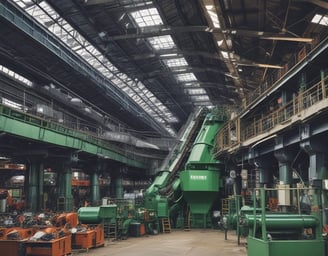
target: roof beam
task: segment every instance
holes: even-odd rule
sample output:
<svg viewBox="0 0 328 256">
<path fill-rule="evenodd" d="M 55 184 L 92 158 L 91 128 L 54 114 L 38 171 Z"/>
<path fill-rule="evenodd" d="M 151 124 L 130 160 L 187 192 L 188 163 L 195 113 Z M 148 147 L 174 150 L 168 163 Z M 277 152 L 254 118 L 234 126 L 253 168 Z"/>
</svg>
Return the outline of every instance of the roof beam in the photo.
<svg viewBox="0 0 328 256">
<path fill-rule="evenodd" d="M 253 67 L 266 68 L 279 69 L 283 68 L 282 66 L 269 64 L 261 63 L 250 62 L 244 61 L 239 61 L 235 63 L 239 66 L 249 66 Z"/>
<path fill-rule="evenodd" d="M 214 33 L 212 34 L 221 33 L 240 36 L 249 37 L 256 37 L 260 39 L 268 40 L 285 41 L 291 41 L 298 42 L 311 43 L 313 39 L 312 38 L 296 37 L 287 36 L 286 33 L 276 33 L 260 31 L 256 31 L 239 29 L 229 29 L 223 30 L 219 28 L 211 28 L 207 26 L 183 26 L 179 27 L 159 26 L 152 26 L 150 27 L 146 27 L 131 29 L 129 30 L 135 33 L 129 33 L 122 35 L 107 36 L 107 39 L 116 41 L 117 40 L 121 40 L 143 38 L 152 37 L 165 35 L 169 35 L 178 33 L 201 32 Z"/>
<path fill-rule="evenodd" d="M 311 3 L 325 9 L 328 9 L 328 2 L 320 0 L 293 0 L 295 1 L 302 2 L 306 2 Z"/>
<path fill-rule="evenodd" d="M 84 5 L 88 6 L 93 5 L 98 5 L 102 4 L 104 5 L 109 4 L 113 4 L 117 6 L 126 7 L 131 7 L 140 5 L 144 5 L 148 4 L 153 1 L 137 0 L 130 1 L 122 0 L 81 0 L 80 2 Z"/>
<path fill-rule="evenodd" d="M 201 56 L 207 58 L 222 60 L 222 57 L 216 52 L 197 51 L 193 50 L 188 51 L 184 51 L 177 49 L 168 49 L 166 50 L 157 50 L 152 53 L 140 54 L 132 56 L 133 61 L 134 60 L 141 60 L 151 58 L 172 59 L 187 56 Z"/>
<path fill-rule="evenodd" d="M 169 35 L 177 33 L 199 32 L 205 32 L 206 30 L 210 30 L 210 28 L 206 26 L 183 26 L 179 27 L 161 26 L 150 26 L 146 27 L 134 28 L 127 30 L 127 34 L 121 35 L 108 36 L 108 39 L 113 40 L 121 40 L 132 39 L 143 38 L 159 36 L 165 35 Z M 128 32 L 131 31 L 131 33 Z"/>
<path fill-rule="evenodd" d="M 231 84 L 224 84 L 216 82 L 210 82 L 194 81 L 190 81 L 186 82 L 180 81 L 179 84 L 184 88 L 189 87 L 187 86 L 195 88 L 196 87 L 192 84 L 199 85 L 204 88 L 236 88 L 235 85 Z"/>
<path fill-rule="evenodd" d="M 149 78 L 157 76 L 163 76 L 175 74 L 174 75 L 180 74 L 191 73 L 210 72 L 213 72 L 228 76 L 232 76 L 228 73 L 223 71 L 218 68 L 200 67 L 180 66 L 178 67 L 171 67 L 164 70 L 158 70 L 151 72 L 149 72 L 146 76 L 146 78 Z"/>
</svg>

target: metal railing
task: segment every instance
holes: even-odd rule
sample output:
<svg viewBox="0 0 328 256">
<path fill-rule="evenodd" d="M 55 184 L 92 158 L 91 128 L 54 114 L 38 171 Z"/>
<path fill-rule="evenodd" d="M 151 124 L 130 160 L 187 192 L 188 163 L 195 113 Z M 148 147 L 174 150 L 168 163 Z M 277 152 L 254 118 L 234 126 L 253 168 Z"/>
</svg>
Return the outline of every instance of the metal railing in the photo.
<svg viewBox="0 0 328 256">
<path fill-rule="evenodd" d="M 264 113 L 259 117 L 254 117 L 253 120 L 247 120 L 242 122 L 239 117 L 229 121 L 218 133 L 216 140 L 215 154 L 233 147 L 237 146 L 250 139 L 270 131 L 280 125 L 289 124 L 293 117 L 297 117 L 303 111 L 310 108 L 326 99 L 327 99 L 328 89 L 328 76 L 323 78 L 323 79 L 306 90 L 301 92 L 290 101 L 276 110 Z M 328 105 L 324 107 L 328 108 Z"/>
<path fill-rule="evenodd" d="M 107 149 L 111 151 L 119 154 L 126 157 L 126 158 L 142 162 L 147 162 L 147 159 L 143 157 L 137 155 L 120 147 L 109 141 L 107 141 L 102 138 L 96 133 L 89 131 L 84 131 L 70 127 L 69 127 L 64 124 L 44 119 L 40 117 L 17 110 L 11 108 L 0 104 L 0 116 L 4 116 L 32 125 L 41 127 L 44 129 L 48 129 L 67 136 L 71 136 Z"/>
<path fill-rule="evenodd" d="M 242 108 L 245 109 L 253 103 L 260 97 L 264 94 L 269 90 L 277 85 L 286 74 L 299 63 L 305 59 L 308 55 L 321 41 L 320 35 L 317 36 L 317 37 L 313 39 L 312 43 L 310 44 L 305 45 L 290 58 L 288 62 L 284 64 L 282 68 L 273 71 L 269 74 L 264 82 L 257 88 L 248 95 L 247 95 L 243 104 Z"/>
</svg>

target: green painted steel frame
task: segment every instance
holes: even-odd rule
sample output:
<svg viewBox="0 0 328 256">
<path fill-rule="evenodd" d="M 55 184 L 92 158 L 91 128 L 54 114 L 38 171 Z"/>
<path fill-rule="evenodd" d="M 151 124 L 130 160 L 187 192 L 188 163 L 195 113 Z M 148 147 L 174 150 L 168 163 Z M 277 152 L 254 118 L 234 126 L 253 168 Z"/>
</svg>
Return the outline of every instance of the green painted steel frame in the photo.
<svg viewBox="0 0 328 256">
<path fill-rule="evenodd" d="M 248 246 L 248 256 L 289 256 L 293 255 L 302 256 L 307 256 L 311 255 L 320 256 L 324 256 L 325 245 L 323 240 L 282 240 L 266 241 L 249 236 L 248 236 L 247 240 Z"/>
<path fill-rule="evenodd" d="M 250 229 L 250 233 L 247 239 L 248 248 L 247 255 L 250 256 L 254 256 L 258 255 L 265 256 L 288 256 L 292 255 L 303 256 L 313 255 L 320 256 L 325 256 L 325 242 L 322 237 L 319 236 L 322 234 L 316 234 L 316 238 L 307 240 L 304 239 L 300 240 L 268 240 L 267 233 L 266 221 L 265 206 L 265 189 L 261 187 L 260 191 L 261 205 L 261 214 L 260 214 L 262 222 L 261 227 L 262 232 L 261 239 L 255 237 L 256 231 L 256 226 L 257 222 L 255 221 L 252 229 Z M 254 192 L 254 199 L 253 216 L 257 216 L 256 213 L 256 198 Z"/>
<path fill-rule="evenodd" d="M 103 140 L 91 134 L 77 131 L 60 124 L 51 122 L 19 111 L 14 110 L 0 104 L 0 131 L 23 138 L 65 147 L 72 150 L 80 151 L 106 159 L 113 160 L 123 163 L 129 166 L 141 168 L 145 168 L 149 167 L 145 158 L 138 157 L 130 153 L 125 152 L 116 147 L 112 146 L 109 142 Z"/>
</svg>

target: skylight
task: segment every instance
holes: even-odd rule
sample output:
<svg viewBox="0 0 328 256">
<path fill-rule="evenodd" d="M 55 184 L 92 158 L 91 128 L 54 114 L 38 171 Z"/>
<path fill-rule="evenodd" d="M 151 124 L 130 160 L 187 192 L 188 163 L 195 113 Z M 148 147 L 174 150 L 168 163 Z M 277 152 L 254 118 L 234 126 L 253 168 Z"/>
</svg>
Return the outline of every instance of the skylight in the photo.
<svg viewBox="0 0 328 256">
<path fill-rule="evenodd" d="M 158 50 L 165 49 L 171 49 L 176 48 L 175 44 L 171 36 L 169 35 L 166 35 L 162 36 L 152 37 L 148 38 L 148 41 L 154 49 Z"/>
<path fill-rule="evenodd" d="M 192 73 L 187 73 L 183 74 L 180 74 L 176 75 L 177 80 L 180 81 L 184 82 L 195 81 L 197 80 L 194 74 Z"/>
<path fill-rule="evenodd" d="M 1 65 L 0 66 L 0 72 L 1 72 L 7 75 L 16 80 L 21 82 L 27 86 L 30 87 L 32 86 L 32 82 L 26 78 L 5 67 Z"/>
<path fill-rule="evenodd" d="M 163 60 L 168 67 L 172 67 L 187 66 L 188 64 L 186 60 L 184 59 L 186 58 L 178 58 L 174 59 L 169 59 Z"/>
<path fill-rule="evenodd" d="M 194 95 L 206 95 L 206 91 L 202 88 L 189 88 L 191 89 L 187 89 L 185 90 L 189 93 L 187 94 Z"/>
<path fill-rule="evenodd" d="M 148 8 L 150 9 L 145 9 L 133 12 L 130 13 L 140 28 L 141 27 L 145 27 L 149 26 L 162 25 L 163 23 L 161 18 L 156 8 Z"/>
<path fill-rule="evenodd" d="M 208 13 L 210 17 L 214 27 L 216 28 L 220 28 L 221 27 L 220 24 L 217 13 L 215 9 L 214 5 L 206 5 L 206 8 Z"/>
<path fill-rule="evenodd" d="M 192 95 L 189 97 L 196 99 L 198 101 L 204 101 L 209 102 L 210 101 L 208 96 L 206 95 Z"/>
<path fill-rule="evenodd" d="M 160 123 L 169 123 L 176 122 L 179 120 L 154 96 L 140 81 L 136 84 L 126 74 L 122 73 L 100 52 L 92 45 L 51 7 L 44 1 L 40 2 L 28 0 L 14 0 L 19 6 L 67 45 L 92 66 L 111 81 L 111 83 L 120 88 L 130 87 L 130 90 L 124 90 L 128 95 L 132 99 L 156 120 Z M 156 8 L 152 8 L 131 13 L 140 27 L 163 24 Z M 170 36 L 166 36 L 159 41 L 157 40 L 153 43 L 165 47 L 170 47 L 174 46 L 174 42 Z M 172 136 L 176 135 L 172 133 L 172 129 L 167 129 Z"/>
<path fill-rule="evenodd" d="M 143 27 L 163 25 L 163 22 L 156 8 L 151 8 L 132 12 L 130 13 L 138 27 Z M 155 50 L 166 50 L 178 48 L 170 35 L 165 35 L 163 36 L 150 37 L 147 39 L 151 47 Z M 174 70 L 177 72 L 186 72 L 187 70 L 188 64 L 185 58 L 173 58 L 178 55 L 175 53 L 173 54 L 167 53 L 160 56 L 165 57 L 174 57 L 162 60 L 165 65 L 170 68 L 175 68 Z M 178 81 L 180 82 L 197 81 L 197 79 L 193 73 L 183 73 L 175 76 Z M 208 10 L 210 15 L 213 23 L 215 27 L 220 27 L 220 26 L 217 14 L 212 10 L 215 7 L 213 6 Z M 206 93 L 205 89 L 201 89 L 203 94 L 207 94 Z M 199 88 L 201 87 L 196 85 L 194 86 Z"/>
<path fill-rule="evenodd" d="M 315 15 L 311 21 L 313 23 L 319 24 L 321 25 L 328 26 L 328 16 L 326 15 L 315 14 Z"/>
<path fill-rule="evenodd" d="M 221 53 L 223 57 L 223 58 L 228 59 L 229 57 L 229 53 L 226 51 L 221 51 Z"/>
</svg>

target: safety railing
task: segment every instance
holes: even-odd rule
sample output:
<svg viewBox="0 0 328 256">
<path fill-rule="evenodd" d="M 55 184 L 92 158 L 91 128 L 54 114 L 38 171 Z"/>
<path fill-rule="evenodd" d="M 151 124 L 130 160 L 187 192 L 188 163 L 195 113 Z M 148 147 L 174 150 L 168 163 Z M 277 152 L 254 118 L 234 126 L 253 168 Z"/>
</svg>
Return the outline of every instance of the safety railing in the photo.
<svg viewBox="0 0 328 256">
<path fill-rule="evenodd" d="M 259 117 L 254 117 L 253 120 L 242 121 L 239 117 L 229 121 L 219 132 L 216 139 L 215 154 L 228 149 L 239 145 L 248 140 L 264 133 L 268 132 L 279 125 L 283 125 L 290 122 L 293 116 L 295 117 L 305 110 L 310 108 L 326 99 L 328 91 L 327 87 L 328 83 L 328 76 L 327 76 L 311 87 L 295 96 L 288 103 L 273 111 L 264 113 Z"/>
<path fill-rule="evenodd" d="M 318 35 L 318 36 L 314 38 L 311 44 L 304 45 L 300 50 L 293 55 L 292 56 L 287 63 L 285 63 L 281 69 L 278 69 L 273 71 L 269 74 L 264 82 L 257 88 L 248 95 L 246 97 L 243 105 L 243 109 L 245 109 L 250 105 L 256 101 L 256 100 L 270 89 L 274 87 L 287 73 L 299 63 L 306 58 L 306 57 L 320 42 L 320 35 Z"/>
<path fill-rule="evenodd" d="M 136 160 L 142 162 L 147 162 L 145 158 L 136 155 L 132 153 L 122 149 L 122 148 L 102 138 L 96 133 L 89 131 L 83 131 L 74 129 L 63 124 L 50 121 L 18 110 L 15 110 L 9 107 L 0 104 L 0 116 L 5 116 L 34 126 L 38 126 L 42 128 L 54 131 L 61 134 L 81 139 L 82 140 L 99 146 L 107 149 L 113 152 L 115 152 L 130 159 Z"/>
</svg>

